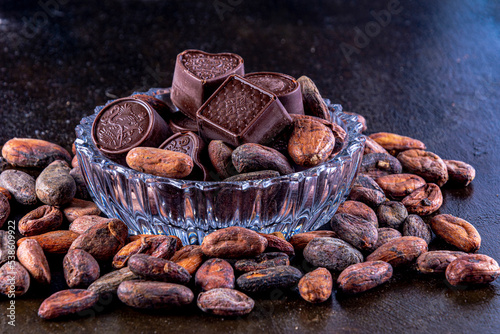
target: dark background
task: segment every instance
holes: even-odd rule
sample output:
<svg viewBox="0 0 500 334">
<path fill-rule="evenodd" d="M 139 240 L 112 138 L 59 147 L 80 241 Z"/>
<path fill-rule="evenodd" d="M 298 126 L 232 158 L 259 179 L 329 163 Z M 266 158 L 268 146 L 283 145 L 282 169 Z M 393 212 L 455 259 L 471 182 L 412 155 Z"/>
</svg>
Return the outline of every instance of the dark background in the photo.
<svg viewBox="0 0 500 334">
<path fill-rule="evenodd" d="M 364 115 L 368 122 L 368 132 L 389 131 L 423 140 L 429 149 L 444 158 L 467 161 L 476 167 L 477 179 L 466 189 L 444 189 L 445 202 L 440 211 L 464 218 L 476 226 L 484 241 L 479 252 L 500 260 L 500 177 L 498 171 L 500 164 L 500 2 L 495 0 L 355 1 L 254 1 L 250 0 L 180 1 L 94 1 L 49 0 L 27 1 L 1 0 L 0 12 L 0 145 L 12 137 L 34 137 L 55 142 L 69 149 L 75 137 L 74 129 L 82 117 L 93 112 L 94 105 L 152 87 L 166 87 L 171 84 L 175 55 L 190 47 L 211 52 L 233 51 L 244 58 L 246 71 L 278 71 L 297 77 L 304 74 L 312 78 L 324 95 L 348 110 Z M 310 305 L 294 296 L 271 295 L 271 300 L 258 299 L 255 310 L 243 319 L 221 319 L 202 314 L 195 307 L 182 311 L 152 313 L 136 311 L 122 306 L 115 300 L 103 300 L 91 312 L 61 321 L 43 321 L 35 315 L 42 299 L 63 286 L 63 278 L 57 274 L 50 289 L 33 286 L 32 291 L 16 300 L 16 328 L 8 327 L 6 315 L 7 298 L 0 299 L 0 323 L 4 332 L 42 333 L 56 331 L 89 332 L 221 332 L 226 333 L 263 332 L 444 333 L 500 333 L 500 286 L 498 282 L 480 288 L 460 289 L 450 287 L 442 277 L 424 277 L 412 272 L 398 272 L 389 283 L 355 298 L 336 295 L 322 305 Z"/>
</svg>

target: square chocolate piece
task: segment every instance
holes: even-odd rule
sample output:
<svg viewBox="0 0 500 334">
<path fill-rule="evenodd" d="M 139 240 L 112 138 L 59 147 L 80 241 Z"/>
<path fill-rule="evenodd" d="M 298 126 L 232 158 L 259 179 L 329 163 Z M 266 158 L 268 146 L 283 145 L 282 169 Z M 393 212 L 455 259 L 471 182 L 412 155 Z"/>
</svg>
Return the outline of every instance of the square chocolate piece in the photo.
<svg viewBox="0 0 500 334">
<path fill-rule="evenodd" d="M 292 122 L 291 118 L 276 95 L 257 86 L 237 75 L 231 75 L 201 107 L 196 114 L 200 135 L 206 139 L 215 140 L 222 140 L 227 143 L 236 146 L 246 143 L 254 143 L 265 144 L 269 142 Z"/>
</svg>

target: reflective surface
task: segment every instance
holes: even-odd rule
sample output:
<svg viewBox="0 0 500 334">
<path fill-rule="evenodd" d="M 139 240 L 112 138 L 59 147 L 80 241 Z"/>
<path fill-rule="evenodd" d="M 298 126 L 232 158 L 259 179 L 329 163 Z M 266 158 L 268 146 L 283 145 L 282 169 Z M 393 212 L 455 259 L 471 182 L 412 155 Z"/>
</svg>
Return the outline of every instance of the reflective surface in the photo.
<svg viewBox="0 0 500 334">
<path fill-rule="evenodd" d="M 464 218 L 476 226 L 483 239 L 479 252 L 500 260 L 500 136 L 500 3 L 495 0 L 402 1 L 385 16 L 395 1 L 339 0 L 310 2 L 302 1 L 144 1 L 132 0 L 110 1 L 58 1 L 59 8 L 49 16 L 36 0 L 0 2 L 0 143 L 14 136 L 36 136 L 68 147 L 75 138 L 74 127 L 96 106 L 108 100 L 152 87 L 168 87 L 171 83 L 175 57 L 182 49 L 197 48 L 212 52 L 230 51 L 242 55 L 247 71 L 278 71 L 297 77 L 305 73 L 316 82 L 321 92 L 348 111 L 358 112 L 368 119 L 369 132 L 390 131 L 424 140 L 430 150 L 445 158 L 463 160 L 475 166 L 478 175 L 470 187 L 463 189 L 444 188 L 444 204 L 440 211 Z M 202 314 L 196 307 L 171 313 L 139 312 L 121 305 L 115 300 L 102 300 L 93 312 L 60 321 L 43 321 L 35 315 L 43 298 L 65 286 L 59 269 L 53 264 L 54 282 L 49 289 L 37 287 L 16 302 L 16 332 L 37 333 L 64 331 L 81 332 L 126 332 L 142 333 L 171 331 L 177 333 L 291 333 L 385 333 L 500 333 L 500 282 L 476 289 L 452 289 L 441 277 L 423 277 L 412 272 L 398 272 L 389 283 L 373 291 L 354 297 L 335 295 L 323 305 L 310 305 L 293 295 L 283 296 L 279 291 L 270 295 L 271 300 L 257 300 L 256 309 L 244 319 L 220 319 Z M 0 299 L 0 325 L 3 331 L 10 331 L 5 314 L 8 301 Z M 431 248 L 442 248 L 447 246 L 434 240 Z M 214 4 L 228 4 L 218 13 Z M 36 26 L 31 31 L 24 21 Z"/>
</svg>

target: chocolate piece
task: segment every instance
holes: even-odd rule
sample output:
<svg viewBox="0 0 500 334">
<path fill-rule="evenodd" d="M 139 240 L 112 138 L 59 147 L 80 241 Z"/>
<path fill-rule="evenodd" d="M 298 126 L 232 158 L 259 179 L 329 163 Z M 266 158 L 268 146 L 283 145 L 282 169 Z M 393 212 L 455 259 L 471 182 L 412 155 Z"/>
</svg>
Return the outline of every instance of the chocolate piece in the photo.
<svg viewBox="0 0 500 334">
<path fill-rule="evenodd" d="M 244 75 L 244 68 L 243 59 L 238 55 L 231 53 L 224 53 L 212 54 L 197 50 L 186 50 L 177 56 L 172 85 L 171 100 L 181 111 L 192 119 L 196 119 L 196 112 L 200 107 L 212 94 L 230 75 L 235 74 Z"/>
<path fill-rule="evenodd" d="M 112 158 L 122 159 L 132 148 L 140 146 L 149 147 L 157 147 L 167 138 L 173 133 L 166 123 L 154 109 L 150 104 L 139 99 L 133 98 L 123 98 L 114 101 L 103 108 L 95 118 L 92 128 L 92 139 L 97 148 L 106 155 Z"/>
<path fill-rule="evenodd" d="M 184 114 L 180 112 L 176 112 L 170 114 L 168 119 L 169 125 L 173 132 L 176 133 L 188 131 L 194 132 L 198 132 L 198 129 L 196 121 L 184 115 Z"/>
<path fill-rule="evenodd" d="M 229 144 L 236 146 L 245 143 L 254 143 L 265 144 L 270 141 L 293 121 L 281 103 L 275 95 L 264 90 L 237 75 L 229 77 L 205 103 L 197 112 L 197 117 L 199 132 L 205 138 L 222 140 Z"/>
<path fill-rule="evenodd" d="M 164 119 L 168 119 L 170 114 L 171 110 L 167 104 L 163 101 L 153 96 L 148 95 L 144 94 L 136 94 L 129 97 L 137 99 L 144 101 L 154 108 L 157 113 Z"/>
<path fill-rule="evenodd" d="M 245 74 L 244 78 L 257 86 L 269 91 L 275 94 L 288 112 L 290 114 L 304 114 L 304 110 L 300 85 L 293 77 L 281 73 L 265 72 L 257 72 L 253 73 Z"/>
<path fill-rule="evenodd" d="M 198 136 L 194 132 L 185 132 L 177 133 L 167 139 L 167 140 L 158 148 L 182 153 L 189 155 L 192 159 L 195 165 L 191 173 L 189 178 L 191 179 L 207 181 L 209 179 L 209 175 L 207 170 L 201 162 L 201 156 L 203 151 L 205 147 L 203 140 Z"/>
</svg>

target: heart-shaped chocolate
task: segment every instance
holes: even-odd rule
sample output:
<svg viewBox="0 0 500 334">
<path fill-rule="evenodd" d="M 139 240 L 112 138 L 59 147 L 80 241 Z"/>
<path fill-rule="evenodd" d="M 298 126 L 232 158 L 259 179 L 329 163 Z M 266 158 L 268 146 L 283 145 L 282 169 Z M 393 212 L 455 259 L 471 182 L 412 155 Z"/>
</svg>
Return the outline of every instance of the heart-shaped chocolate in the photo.
<svg viewBox="0 0 500 334">
<path fill-rule="evenodd" d="M 244 68 L 243 59 L 238 55 L 231 53 L 222 53 L 212 54 L 197 50 L 186 50 L 178 55 L 176 62 L 172 84 L 171 100 L 178 109 L 192 119 L 196 119 L 196 112 L 201 106 L 224 81 L 228 77 L 233 74 L 244 75 Z"/>
</svg>

